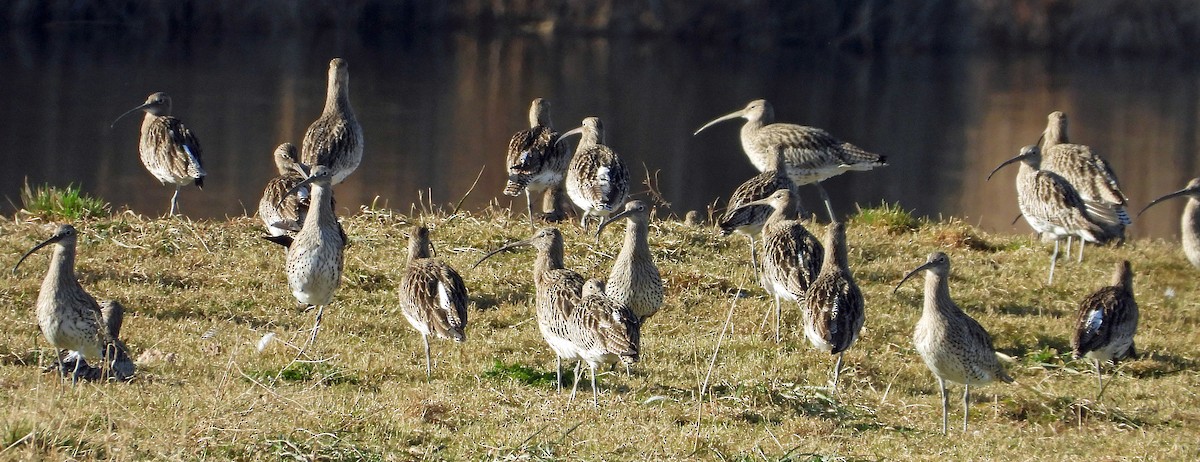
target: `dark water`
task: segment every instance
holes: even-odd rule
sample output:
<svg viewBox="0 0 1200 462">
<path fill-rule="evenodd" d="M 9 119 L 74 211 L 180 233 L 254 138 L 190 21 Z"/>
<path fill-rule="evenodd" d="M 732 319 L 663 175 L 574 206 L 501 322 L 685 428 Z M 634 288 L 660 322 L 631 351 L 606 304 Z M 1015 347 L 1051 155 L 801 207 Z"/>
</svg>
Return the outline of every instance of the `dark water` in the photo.
<svg viewBox="0 0 1200 462">
<path fill-rule="evenodd" d="M 780 121 L 819 126 L 847 141 L 889 156 L 892 166 L 871 172 L 845 174 L 825 182 L 839 213 L 852 213 L 856 204 L 895 203 L 924 216 L 955 216 L 993 231 L 1029 232 L 1025 224 L 1008 225 L 1017 213 L 1012 169 L 985 183 L 989 170 L 1038 138 L 1050 110 L 1069 113 L 1072 141 L 1091 145 L 1108 158 L 1136 210 L 1157 195 L 1177 189 L 1200 172 L 1196 159 L 1200 100 L 1200 73 L 1194 65 L 1172 61 L 1058 59 L 1042 56 L 863 56 L 809 51 L 750 52 L 677 43 L 572 39 L 549 41 L 528 37 L 488 39 L 459 35 L 366 39 L 332 33 L 313 37 L 194 36 L 182 42 L 133 40 L 114 32 L 65 30 L 36 35 L 13 33 L 0 43 L 0 193 L 3 211 L 10 213 L 21 183 L 77 184 L 117 206 L 156 216 L 166 212 L 171 191 L 144 172 L 136 152 L 140 118 L 126 119 L 110 130 L 109 122 L 156 90 L 171 93 L 175 112 L 201 138 L 208 177 L 203 192 L 190 187 L 181 196 L 182 211 L 195 219 L 253 214 L 264 182 L 275 173 L 269 155 L 280 141 L 298 142 L 323 105 L 326 63 L 338 55 L 350 64 L 352 104 L 364 128 L 366 147 L 361 168 L 336 190 L 343 214 L 371 202 L 406 211 L 426 189 L 437 203 L 455 202 L 467 191 L 481 168 L 487 168 L 464 207 L 475 210 L 498 198 L 504 205 L 502 160 L 509 136 L 526 125 L 528 101 L 541 95 L 553 101 L 555 125 L 563 132 L 593 114 L 605 120 L 608 144 L 623 156 L 639 180 L 650 171 L 673 213 L 704 209 L 756 172 L 741 152 L 736 121 L 691 136 L 701 124 L 759 97 L 771 100 Z M 1153 209 L 1129 231 L 1135 236 L 1174 237 L 1183 201 Z M 812 210 L 818 205 L 814 191 L 806 187 L 805 203 Z"/>
</svg>

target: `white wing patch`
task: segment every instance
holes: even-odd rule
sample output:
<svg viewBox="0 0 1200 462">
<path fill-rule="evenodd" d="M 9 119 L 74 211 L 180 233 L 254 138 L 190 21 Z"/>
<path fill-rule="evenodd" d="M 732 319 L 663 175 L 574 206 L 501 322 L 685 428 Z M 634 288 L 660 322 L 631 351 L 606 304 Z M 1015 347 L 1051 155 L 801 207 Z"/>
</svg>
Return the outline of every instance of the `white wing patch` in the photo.
<svg viewBox="0 0 1200 462">
<path fill-rule="evenodd" d="M 1088 332 L 1097 332 L 1101 327 L 1103 323 L 1103 314 L 1102 310 L 1097 310 L 1095 309 L 1090 311 L 1085 327 Z"/>
<path fill-rule="evenodd" d="M 440 308 L 445 312 L 450 313 L 455 312 L 452 302 L 452 298 L 446 286 L 439 280 L 437 283 L 437 289 Z"/>
<path fill-rule="evenodd" d="M 605 166 L 600 166 L 596 172 L 596 178 L 604 197 L 607 197 L 611 192 L 612 186 L 609 167 Z"/>
</svg>

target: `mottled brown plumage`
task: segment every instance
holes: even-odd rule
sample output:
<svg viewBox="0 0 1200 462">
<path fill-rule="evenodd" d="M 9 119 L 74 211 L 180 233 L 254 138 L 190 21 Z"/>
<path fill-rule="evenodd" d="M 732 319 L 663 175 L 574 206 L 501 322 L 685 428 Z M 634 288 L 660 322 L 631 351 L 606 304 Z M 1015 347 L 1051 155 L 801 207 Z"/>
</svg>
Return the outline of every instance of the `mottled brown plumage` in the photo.
<svg viewBox="0 0 1200 462">
<path fill-rule="evenodd" d="M 311 167 L 319 165 L 329 168 L 332 173 L 332 185 L 339 184 L 357 168 L 361 162 L 363 153 L 363 131 L 352 110 L 348 94 L 349 79 L 347 63 L 341 58 L 333 58 L 329 64 L 326 100 L 322 114 L 308 128 L 302 142 L 301 162 Z"/>
<path fill-rule="evenodd" d="M 319 165 L 313 168 L 310 176 L 284 195 L 293 195 L 306 186 L 310 188 L 311 204 L 304 221 L 304 226 L 296 235 L 288 249 L 285 267 L 289 286 L 294 296 L 300 303 L 317 307 L 316 320 L 306 347 L 314 342 L 320 327 L 324 308 L 332 302 L 334 294 L 339 285 L 343 266 L 343 258 L 347 240 L 333 210 L 331 200 L 331 184 L 333 173 L 329 168 Z"/>
<path fill-rule="evenodd" d="M 171 99 L 166 93 L 158 92 L 150 95 L 143 104 L 128 111 L 117 118 L 114 123 L 127 115 L 139 111 L 145 111 L 141 131 L 139 146 L 140 159 L 149 172 L 162 183 L 174 186 L 175 192 L 171 200 L 170 215 L 175 215 L 178 208 L 178 196 L 181 188 L 193 184 L 201 188 L 206 174 L 201 162 L 202 150 L 197 137 L 178 119 L 171 116 Z"/>
<path fill-rule="evenodd" d="M 740 132 L 743 149 L 754 165 L 761 171 L 768 170 L 772 157 L 781 152 L 785 158 L 788 175 L 796 185 L 815 184 L 824 201 L 831 220 L 836 220 L 827 194 L 819 182 L 847 171 L 864 171 L 887 165 L 886 157 L 868 152 L 852 144 L 840 141 L 824 130 L 814 127 L 774 122 L 773 108 L 767 100 L 754 100 L 742 109 L 713 120 L 696 130 L 695 134 L 719 122 L 739 118 L 747 119 Z"/>
<path fill-rule="evenodd" d="M 763 253 L 762 284 L 775 298 L 775 339 L 779 342 L 780 317 L 781 313 L 780 298 L 785 298 L 799 303 L 803 301 L 808 289 L 820 271 L 825 252 L 821 244 L 799 221 L 792 218 L 794 211 L 792 206 L 793 194 L 789 189 L 779 189 L 767 198 L 745 204 L 743 207 L 762 205 L 770 205 L 774 210 L 762 227 L 762 247 Z"/>
<path fill-rule="evenodd" d="M 625 305 L 620 303 L 607 295 L 604 281 L 597 279 L 590 279 L 582 287 L 580 300 L 571 312 L 567 322 L 568 336 L 572 338 L 583 362 L 587 363 L 591 373 L 591 384 L 593 392 L 593 404 L 598 404 L 597 396 L 596 371 L 600 366 L 613 364 L 620 361 L 627 365 L 637 362 L 639 358 L 640 326 L 637 315 Z M 572 397 L 576 391 L 573 384 Z"/>
<path fill-rule="evenodd" d="M 1098 388 L 1097 401 L 1104 391 L 1100 363 L 1106 361 L 1116 361 L 1134 354 L 1134 335 L 1137 329 L 1139 310 L 1132 291 L 1132 279 L 1133 275 L 1129 261 L 1123 261 L 1116 264 L 1112 285 L 1103 287 L 1088 295 L 1080 304 L 1074 333 L 1071 341 L 1072 351 L 1075 358 L 1087 357 L 1093 361 L 1096 369 Z"/>
<path fill-rule="evenodd" d="M 816 348 L 828 353 L 838 355 L 833 373 L 832 388 L 836 392 L 844 352 L 857 340 L 865 319 L 863 295 L 854 280 L 849 268 L 844 222 L 834 222 L 828 227 L 824 247 L 825 253 L 819 274 L 807 290 L 804 315 L 805 335 Z"/>
<path fill-rule="evenodd" d="M 1041 156 L 1040 169 L 1057 173 L 1076 190 L 1094 221 L 1103 228 L 1105 235 L 1102 242 L 1124 242 L 1124 228 L 1132 222 L 1127 212 L 1128 200 L 1121 189 L 1116 175 L 1105 160 L 1088 146 L 1070 143 L 1067 134 L 1067 116 L 1059 110 L 1048 114 L 1048 122 L 1040 144 Z M 1082 260 L 1082 243 L 1079 254 Z"/>
<path fill-rule="evenodd" d="M 1048 283 L 1053 283 L 1053 276 L 1061 239 L 1068 236 L 1079 236 L 1084 242 L 1103 243 L 1107 238 L 1103 228 L 1089 212 L 1084 202 L 1070 184 L 1056 173 L 1040 169 L 1041 154 L 1037 146 L 1032 145 L 1023 147 L 1020 154 L 996 167 L 989 176 L 988 180 L 999 170 L 1010 163 L 1021 162 L 1016 179 L 1019 209 L 1027 222 L 1035 231 L 1054 241 L 1055 247 L 1051 259 Z"/>
<path fill-rule="evenodd" d="M 431 375 L 431 364 L 429 336 L 450 339 L 460 343 L 466 340 L 464 329 L 467 323 L 467 313 L 468 293 L 462 278 L 452 267 L 438 259 L 431 258 L 431 243 L 428 229 L 422 225 L 412 229 L 409 242 L 407 266 L 398 289 L 401 310 L 406 319 L 421 335 L 424 343 L 427 368 L 427 376 Z"/>
<path fill-rule="evenodd" d="M 12 269 L 14 276 L 22 262 L 31 254 L 48 245 L 54 244 L 54 252 L 39 292 L 36 304 L 36 315 L 40 329 L 47 341 L 57 350 L 66 350 L 82 357 L 83 361 L 76 360 L 71 371 L 72 378 L 78 378 L 81 369 L 87 371 L 84 361 L 101 364 L 105 359 L 105 351 L 109 342 L 108 331 L 100 306 L 93 297 L 84 290 L 77 280 L 74 268 L 76 253 L 77 231 L 70 224 L 62 224 L 51 237 L 27 251 Z"/>
<path fill-rule="evenodd" d="M 566 191 L 573 202 L 582 209 L 581 226 L 587 231 L 586 223 L 589 216 L 596 216 L 602 221 L 624 204 L 627 198 L 629 189 L 629 175 L 627 167 L 617 154 L 604 144 L 605 134 L 601 120 L 596 117 L 588 117 L 583 120 L 582 126 L 562 134 L 560 140 L 575 134 L 581 134 L 581 139 L 568 167 L 566 182 Z"/>
<path fill-rule="evenodd" d="M 557 143 L 559 134 L 553 130 L 550 115 L 550 103 L 542 98 L 535 98 L 531 104 L 529 115 L 530 129 L 519 131 L 512 136 L 509 145 L 506 160 L 506 166 L 508 177 L 504 191 L 504 195 L 515 196 L 524 191 L 531 224 L 533 225 L 532 196 L 541 192 L 561 187 L 571 158 L 571 153 L 567 144 Z"/>
<path fill-rule="evenodd" d="M 272 155 L 279 175 L 269 180 L 258 205 L 258 213 L 271 236 L 293 235 L 303 227 L 303 221 L 309 206 L 309 190 L 305 188 L 292 195 L 284 195 L 290 190 L 305 179 L 305 175 L 298 161 L 298 151 L 292 143 L 283 143 L 276 148 Z"/>
<path fill-rule="evenodd" d="M 941 252 L 935 252 L 930 255 L 925 263 L 907 274 L 897 285 L 893 292 L 912 276 L 922 271 L 926 272 L 923 310 L 913 334 L 914 344 L 927 366 L 937 378 L 942 401 L 942 432 L 946 434 L 948 425 L 948 399 L 946 381 L 964 384 L 963 402 L 964 406 L 963 431 L 966 432 L 969 412 L 969 390 L 971 385 L 984 385 L 997 379 L 1010 384 L 1013 380 L 1000 364 L 989 334 L 980 324 L 960 309 L 951 298 L 948 287 L 950 264 L 948 256 Z"/>
<path fill-rule="evenodd" d="M 1181 241 L 1184 252 L 1190 263 L 1196 268 L 1200 268 L 1200 178 L 1192 178 L 1184 189 L 1167 194 L 1152 201 L 1139 212 L 1139 216 L 1152 206 L 1171 198 L 1180 197 L 1187 197 L 1188 199 L 1181 217 Z"/>
<path fill-rule="evenodd" d="M 792 191 L 797 214 L 802 215 L 804 211 L 800 204 L 797 187 L 787 175 L 785 170 L 781 167 L 783 160 L 782 151 L 777 151 L 776 155 L 772 157 L 765 170 L 739 185 L 730 198 L 725 211 L 718 224 L 724 236 L 736 232 L 745 235 L 749 240 L 751 262 L 757 274 L 759 266 L 755 248 L 756 239 L 760 236 L 763 225 L 774 209 L 768 205 L 744 206 L 748 203 L 764 199 L 779 189 L 788 189 Z"/>
<path fill-rule="evenodd" d="M 606 286 L 606 293 L 618 303 L 629 307 L 641 322 L 654 315 L 662 305 L 664 294 L 662 280 L 658 269 L 654 262 L 648 243 L 650 212 L 649 204 L 639 200 L 627 202 L 623 211 L 600 224 L 597 230 L 597 240 L 607 225 L 624 217 L 626 224 L 624 243 L 613 264 Z"/>
</svg>

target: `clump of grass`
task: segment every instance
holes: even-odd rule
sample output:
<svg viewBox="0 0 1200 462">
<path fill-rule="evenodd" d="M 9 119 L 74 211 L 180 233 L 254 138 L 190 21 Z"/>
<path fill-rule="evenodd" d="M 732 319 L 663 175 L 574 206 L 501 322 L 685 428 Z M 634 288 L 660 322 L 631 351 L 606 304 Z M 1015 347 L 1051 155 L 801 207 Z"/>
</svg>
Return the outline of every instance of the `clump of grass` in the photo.
<svg viewBox="0 0 1200 462">
<path fill-rule="evenodd" d="M 1003 246 L 992 243 L 978 235 L 974 228 L 958 220 L 952 219 L 946 224 L 939 226 L 933 234 L 933 240 L 943 248 L 958 249 L 965 249 L 977 251 L 992 252 L 1004 250 Z"/>
<path fill-rule="evenodd" d="M 899 203 L 890 204 L 884 203 L 877 207 L 859 208 L 857 214 L 852 218 L 855 222 L 869 226 L 883 229 L 886 233 L 896 235 L 914 231 L 920 227 L 920 221 L 909 212 L 901 208 Z"/>
<path fill-rule="evenodd" d="M 101 199 L 92 197 L 82 193 L 80 187 L 72 184 L 64 188 L 58 188 L 48 184 L 35 187 L 31 187 L 26 179 L 24 186 L 20 192 L 20 197 L 22 204 L 22 212 L 46 220 L 69 220 L 73 221 L 92 218 L 99 218 L 109 216 L 111 209 L 110 205 Z"/>
<path fill-rule="evenodd" d="M 515 380 L 525 385 L 540 386 L 546 386 L 554 384 L 557 378 L 555 373 L 547 371 L 542 371 L 528 367 L 518 363 L 506 364 L 499 360 L 495 360 L 491 368 L 484 372 L 484 377 L 493 378 L 507 378 Z M 572 380 L 571 374 L 567 374 L 566 380 Z"/>
</svg>

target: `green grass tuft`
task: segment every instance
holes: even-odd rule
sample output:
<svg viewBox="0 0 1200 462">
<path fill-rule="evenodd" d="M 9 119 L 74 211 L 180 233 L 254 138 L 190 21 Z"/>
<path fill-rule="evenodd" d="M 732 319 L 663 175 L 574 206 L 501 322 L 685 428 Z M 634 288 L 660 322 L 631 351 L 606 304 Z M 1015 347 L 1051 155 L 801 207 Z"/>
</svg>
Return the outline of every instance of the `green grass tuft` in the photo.
<svg viewBox="0 0 1200 462">
<path fill-rule="evenodd" d="M 917 230 L 920 226 L 920 220 L 912 216 L 910 212 L 902 209 L 899 203 L 891 204 L 884 203 L 877 207 L 859 208 L 858 213 L 851 219 L 856 223 L 876 228 L 881 228 L 886 232 L 893 235 L 907 233 Z"/>
<path fill-rule="evenodd" d="M 82 193 L 80 187 L 71 184 L 61 189 L 47 184 L 35 187 L 31 187 L 26 179 L 24 186 L 20 192 L 20 197 L 22 204 L 22 212 L 48 221 L 57 220 L 65 220 L 74 221 L 86 219 L 108 217 L 111 213 L 111 208 L 109 204 L 100 199 L 89 196 Z"/>
<path fill-rule="evenodd" d="M 491 378 L 507 378 L 515 380 L 520 383 L 533 386 L 549 386 L 554 384 L 556 380 L 556 373 L 548 371 L 543 371 L 528 367 L 518 363 L 506 364 L 499 360 L 495 360 L 491 368 L 484 372 L 484 377 Z M 573 379 L 572 374 L 566 374 L 564 381 L 570 382 Z"/>
</svg>

